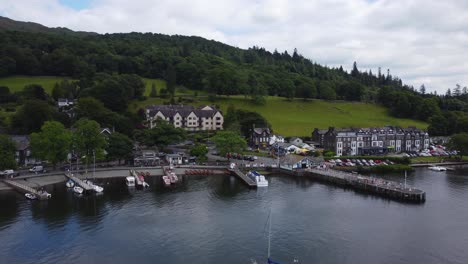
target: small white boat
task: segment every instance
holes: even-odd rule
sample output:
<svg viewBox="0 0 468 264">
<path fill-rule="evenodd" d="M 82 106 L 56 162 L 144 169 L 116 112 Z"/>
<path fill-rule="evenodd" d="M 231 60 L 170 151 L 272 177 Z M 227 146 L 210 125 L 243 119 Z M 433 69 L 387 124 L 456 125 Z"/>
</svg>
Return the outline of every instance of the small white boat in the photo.
<svg viewBox="0 0 468 264">
<path fill-rule="evenodd" d="M 126 177 L 126 185 L 129 187 L 134 187 L 135 185 L 135 178 L 131 176 L 127 176 L 129 177 Z"/>
<path fill-rule="evenodd" d="M 162 176 L 163 184 L 164 182 L 165 186 L 170 186 L 171 182 L 169 176 Z"/>
<path fill-rule="evenodd" d="M 36 200 L 37 198 L 34 194 L 28 193 L 26 193 L 25 196 L 26 198 L 32 200 Z"/>
<path fill-rule="evenodd" d="M 96 193 L 102 193 L 104 190 L 104 188 L 100 186 L 96 185 L 93 185 L 93 187 Z"/>
<path fill-rule="evenodd" d="M 72 180 L 68 180 L 66 183 L 66 187 L 68 188 L 72 188 L 76 185 L 75 184 Z"/>
<path fill-rule="evenodd" d="M 92 181 L 88 180 L 84 180 L 84 182 L 94 189 L 95 192 L 99 193 L 103 192 L 104 188 L 93 183 Z"/>
<path fill-rule="evenodd" d="M 73 186 L 73 191 L 78 194 L 83 194 L 84 190 L 82 187 L 76 186 L 74 188 Z"/>
<path fill-rule="evenodd" d="M 430 167 L 427 168 L 434 171 L 446 171 L 447 169 L 447 168 L 439 166 L 432 166 Z"/>
<path fill-rule="evenodd" d="M 178 182 L 178 178 L 175 173 L 171 172 L 169 178 L 170 178 L 170 182 L 173 184 Z"/>
<path fill-rule="evenodd" d="M 247 175 L 253 179 L 254 180 L 255 180 L 257 187 L 266 187 L 268 186 L 268 182 L 264 176 L 260 174 L 256 171 L 250 171 Z"/>
</svg>

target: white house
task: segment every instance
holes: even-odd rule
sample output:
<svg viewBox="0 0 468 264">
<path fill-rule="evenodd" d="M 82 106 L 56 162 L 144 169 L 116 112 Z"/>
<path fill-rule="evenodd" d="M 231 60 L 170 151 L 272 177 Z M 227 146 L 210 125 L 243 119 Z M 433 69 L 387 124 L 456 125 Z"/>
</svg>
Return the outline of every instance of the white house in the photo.
<svg viewBox="0 0 468 264">
<path fill-rule="evenodd" d="M 146 117 L 150 128 L 156 127 L 156 120 L 165 120 L 172 124 L 176 127 L 191 131 L 206 130 L 222 130 L 223 128 L 224 118 L 221 112 L 214 107 L 210 106 L 195 108 L 193 106 L 183 105 L 153 105 L 146 108 Z"/>
<path fill-rule="evenodd" d="M 272 135 L 269 140 L 269 144 L 270 146 L 275 144 L 276 143 L 284 143 L 285 141 L 284 137 L 280 136 Z"/>
</svg>

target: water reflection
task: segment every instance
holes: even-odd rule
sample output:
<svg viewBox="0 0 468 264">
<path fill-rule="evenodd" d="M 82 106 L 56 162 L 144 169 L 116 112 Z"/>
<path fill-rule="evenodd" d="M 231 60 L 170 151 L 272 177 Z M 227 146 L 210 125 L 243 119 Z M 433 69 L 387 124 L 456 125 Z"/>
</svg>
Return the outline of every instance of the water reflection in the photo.
<svg viewBox="0 0 468 264">
<path fill-rule="evenodd" d="M 50 186 L 54 197 L 46 202 L 33 202 L 13 193 L 0 195 L 0 258 L 2 263 L 98 263 L 105 262 L 130 263 L 251 263 L 251 259 L 261 262 L 265 259 L 267 243 L 266 220 L 271 210 L 273 215 L 272 238 L 272 255 L 282 263 L 291 263 L 295 257 L 302 263 L 465 263 L 468 258 L 468 230 L 468 186 L 466 170 L 459 172 L 436 173 L 425 169 L 418 169 L 415 173 L 408 175 L 408 182 L 428 192 L 428 199 L 425 205 L 406 204 L 357 192 L 353 190 L 315 182 L 307 178 L 294 178 L 278 175 L 267 175 L 270 187 L 251 190 L 235 177 L 225 176 L 185 176 L 179 185 L 169 188 L 163 186 L 160 177 L 149 177 L 145 180 L 152 186 L 146 190 L 128 189 L 122 179 L 98 182 L 106 187 L 103 195 L 77 197 L 62 185 Z M 403 181 L 402 175 L 383 175 L 385 179 Z"/>
<path fill-rule="evenodd" d="M 9 227 L 10 224 L 14 222 L 19 212 L 19 203 L 17 195 L 13 192 L 4 192 L 0 193 L 0 231 Z"/>
</svg>

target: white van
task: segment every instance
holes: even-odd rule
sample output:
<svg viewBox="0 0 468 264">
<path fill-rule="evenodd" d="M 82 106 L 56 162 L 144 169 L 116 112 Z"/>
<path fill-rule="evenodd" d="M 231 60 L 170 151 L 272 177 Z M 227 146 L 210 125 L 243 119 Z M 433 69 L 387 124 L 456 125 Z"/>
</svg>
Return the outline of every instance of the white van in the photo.
<svg viewBox="0 0 468 264">
<path fill-rule="evenodd" d="M 31 172 L 37 173 L 41 172 L 45 172 L 45 171 L 42 165 L 37 165 L 28 170 Z"/>
</svg>

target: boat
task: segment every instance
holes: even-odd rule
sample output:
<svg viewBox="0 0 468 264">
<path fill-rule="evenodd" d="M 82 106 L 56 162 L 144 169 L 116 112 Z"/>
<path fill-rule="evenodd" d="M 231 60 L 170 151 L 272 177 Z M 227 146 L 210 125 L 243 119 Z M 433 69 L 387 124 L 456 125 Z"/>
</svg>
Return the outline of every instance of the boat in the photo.
<svg viewBox="0 0 468 264">
<path fill-rule="evenodd" d="M 36 200 L 37 199 L 36 195 L 30 193 L 26 193 L 25 196 L 26 198 L 32 200 Z"/>
<path fill-rule="evenodd" d="M 68 188 L 72 188 L 76 185 L 75 184 L 71 179 L 66 182 L 66 187 Z"/>
<path fill-rule="evenodd" d="M 439 166 L 432 166 L 430 167 L 427 168 L 434 171 L 446 171 L 447 169 L 447 168 Z"/>
<path fill-rule="evenodd" d="M 163 184 L 164 182 L 165 186 L 170 186 L 171 182 L 169 176 L 162 176 Z"/>
<path fill-rule="evenodd" d="M 268 182 L 264 176 L 260 174 L 256 171 L 249 171 L 249 173 L 247 175 L 251 178 L 256 182 L 257 187 L 266 187 L 268 186 Z"/>
<path fill-rule="evenodd" d="M 89 180 L 85 180 L 83 181 L 87 184 L 91 187 L 92 187 L 95 192 L 99 193 L 103 192 L 104 188 L 93 183 L 93 182 Z"/>
<path fill-rule="evenodd" d="M 73 191 L 78 194 L 83 194 L 84 190 L 82 187 L 76 186 L 74 188 L 73 186 Z"/>
<path fill-rule="evenodd" d="M 171 172 L 169 176 L 170 180 L 171 183 L 173 184 L 178 182 L 178 178 L 176 174 L 172 172 Z"/>
<path fill-rule="evenodd" d="M 134 187 L 135 185 L 135 178 L 131 176 L 127 176 L 129 177 L 126 177 L 126 185 L 129 187 Z"/>
</svg>

